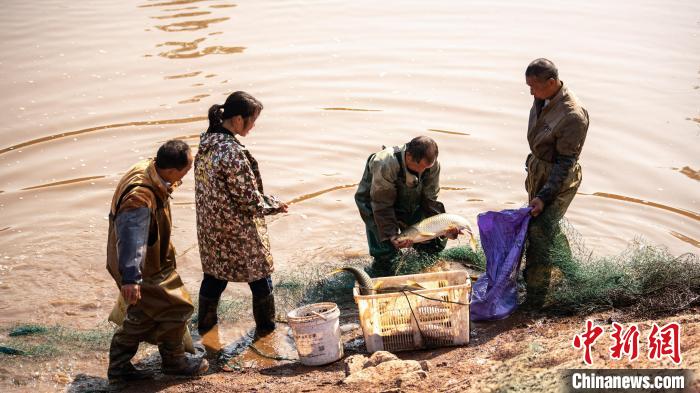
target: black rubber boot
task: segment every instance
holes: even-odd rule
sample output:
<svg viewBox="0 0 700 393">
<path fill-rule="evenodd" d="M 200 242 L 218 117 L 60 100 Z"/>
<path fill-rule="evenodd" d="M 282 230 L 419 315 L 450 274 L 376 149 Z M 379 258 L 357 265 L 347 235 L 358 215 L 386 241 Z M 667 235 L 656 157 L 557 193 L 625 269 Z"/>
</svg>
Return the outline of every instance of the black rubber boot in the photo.
<svg viewBox="0 0 700 393">
<path fill-rule="evenodd" d="M 395 275 L 395 270 L 394 261 L 395 255 L 389 255 L 391 256 L 375 257 L 370 267 L 369 273 L 371 277 L 386 277 Z"/>
<path fill-rule="evenodd" d="M 272 293 L 266 296 L 257 298 L 253 296 L 253 313 L 256 326 L 256 335 L 259 337 L 267 335 L 275 330 L 275 317 L 276 315 L 274 297 Z"/>
<path fill-rule="evenodd" d="M 162 370 L 163 374 L 185 376 L 196 376 L 208 371 L 208 361 L 202 358 L 187 356 L 184 350 L 184 345 L 181 343 L 174 344 L 170 343 L 162 343 L 158 345 L 162 360 Z"/>
<path fill-rule="evenodd" d="M 200 335 L 203 335 L 210 331 L 218 322 L 217 310 L 218 310 L 219 299 L 212 299 L 199 295 L 198 308 L 198 331 Z"/>
<path fill-rule="evenodd" d="M 112 339 L 109 354 L 108 379 L 110 383 L 124 382 L 148 379 L 152 377 L 152 373 L 146 370 L 137 369 L 131 362 L 131 360 L 138 350 L 138 343 L 121 343 L 116 335 Z"/>
</svg>

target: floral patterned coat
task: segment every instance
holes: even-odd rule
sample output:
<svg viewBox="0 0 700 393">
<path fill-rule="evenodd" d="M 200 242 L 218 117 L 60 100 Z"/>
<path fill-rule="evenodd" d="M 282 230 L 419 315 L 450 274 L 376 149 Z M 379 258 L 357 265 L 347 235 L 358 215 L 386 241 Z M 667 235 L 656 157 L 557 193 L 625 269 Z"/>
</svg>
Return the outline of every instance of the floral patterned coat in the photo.
<svg viewBox="0 0 700 393">
<path fill-rule="evenodd" d="M 226 129 L 219 127 L 211 131 L 201 134 L 199 148 L 194 161 L 195 194 L 198 241 L 203 272 L 223 280 L 238 282 L 250 282 L 269 276 L 274 271 L 267 229 L 264 216 L 279 212 L 281 204 L 275 197 L 264 194 L 257 162 L 246 148 Z"/>
</svg>

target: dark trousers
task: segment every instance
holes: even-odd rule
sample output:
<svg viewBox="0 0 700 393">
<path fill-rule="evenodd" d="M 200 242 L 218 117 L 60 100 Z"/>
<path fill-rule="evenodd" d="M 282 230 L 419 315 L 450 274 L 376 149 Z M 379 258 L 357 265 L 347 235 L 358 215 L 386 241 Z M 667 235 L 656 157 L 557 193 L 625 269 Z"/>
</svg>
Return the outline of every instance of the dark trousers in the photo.
<svg viewBox="0 0 700 393">
<path fill-rule="evenodd" d="M 211 299 L 219 299 L 228 284 L 228 280 L 221 280 L 205 273 L 200 288 L 199 295 Z M 271 276 L 267 276 L 267 277 L 248 283 L 252 293 L 253 299 L 263 298 L 271 294 L 273 290 Z"/>
<path fill-rule="evenodd" d="M 540 308 L 546 303 L 546 299 L 551 283 L 552 270 L 556 268 L 569 277 L 573 274 L 572 258 L 569 244 L 565 234 L 561 228 L 560 221 L 564 216 L 578 189 L 582 180 L 581 168 L 577 163 L 570 171 L 554 200 L 547 204 L 541 214 L 531 219 L 528 230 L 528 237 L 526 249 L 526 265 L 523 273 L 527 287 L 527 300 L 528 306 L 534 309 Z M 533 199 L 546 183 L 553 168 L 553 164 L 539 159 L 531 154 L 526 163 L 528 172 L 525 184 L 529 200 Z"/>
</svg>

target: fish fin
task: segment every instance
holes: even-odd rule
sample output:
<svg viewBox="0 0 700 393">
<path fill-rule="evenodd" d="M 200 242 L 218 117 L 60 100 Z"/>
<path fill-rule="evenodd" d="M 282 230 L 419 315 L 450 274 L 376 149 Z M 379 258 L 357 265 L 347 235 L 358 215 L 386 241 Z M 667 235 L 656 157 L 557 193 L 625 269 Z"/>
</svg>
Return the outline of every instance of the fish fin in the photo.
<svg viewBox="0 0 700 393">
<path fill-rule="evenodd" d="M 377 281 L 373 284 L 372 290 L 373 289 L 375 290 L 380 288 L 383 283 L 383 281 L 381 280 L 379 280 Z"/>
<path fill-rule="evenodd" d="M 471 232 L 470 234 L 470 245 L 473 251 L 476 251 L 477 249 L 477 244 L 475 238 Z"/>
<path fill-rule="evenodd" d="M 419 287 L 417 288 L 425 289 L 425 287 L 424 287 L 420 284 L 414 280 L 407 280 L 406 282 L 408 286 Z"/>
<path fill-rule="evenodd" d="M 332 275 L 340 273 L 344 271 L 344 269 L 342 268 L 337 268 L 339 269 L 335 269 L 328 273 L 328 275 Z"/>
<path fill-rule="evenodd" d="M 433 238 L 438 236 L 437 235 L 436 233 L 428 232 L 419 231 L 418 234 L 422 236 L 433 237 Z"/>
</svg>

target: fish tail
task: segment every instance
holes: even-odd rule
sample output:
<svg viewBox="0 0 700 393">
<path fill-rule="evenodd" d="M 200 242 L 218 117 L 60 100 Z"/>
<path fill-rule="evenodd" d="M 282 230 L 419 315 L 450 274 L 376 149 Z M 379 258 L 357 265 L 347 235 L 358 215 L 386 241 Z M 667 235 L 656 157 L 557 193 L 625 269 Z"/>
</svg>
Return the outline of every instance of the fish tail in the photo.
<svg viewBox="0 0 700 393">
<path fill-rule="evenodd" d="M 473 251 L 476 251 L 477 249 L 477 245 L 476 240 L 473 234 L 470 231 L 470 245 Z"/>
</svg>

